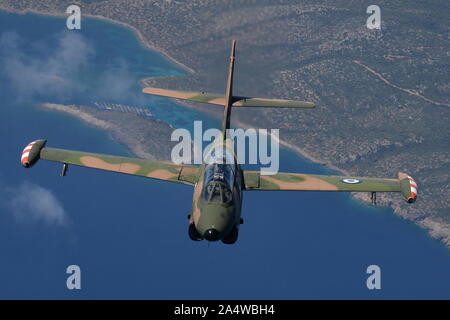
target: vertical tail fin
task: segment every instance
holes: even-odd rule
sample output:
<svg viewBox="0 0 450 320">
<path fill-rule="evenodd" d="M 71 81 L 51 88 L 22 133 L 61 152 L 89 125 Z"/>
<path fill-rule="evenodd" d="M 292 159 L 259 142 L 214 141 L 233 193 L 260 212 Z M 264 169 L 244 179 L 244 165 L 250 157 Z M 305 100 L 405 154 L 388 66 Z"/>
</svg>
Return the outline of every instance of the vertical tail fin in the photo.
<svg viewBox="0 0 450 320">
<path fill-rule="evenodd" d="M 231 50 L 229 67 L 228 72 L 227 87 L 225 99 L 224 112 L 222 126 L 222 130 L 224 139 L 226 135 L 226 131 L 230 126 L 231 106 L 233 102 L 233 80 L 234 70 L 235 54 L 236 40 L 232 40 L 232 45 Z"/>
</svg>

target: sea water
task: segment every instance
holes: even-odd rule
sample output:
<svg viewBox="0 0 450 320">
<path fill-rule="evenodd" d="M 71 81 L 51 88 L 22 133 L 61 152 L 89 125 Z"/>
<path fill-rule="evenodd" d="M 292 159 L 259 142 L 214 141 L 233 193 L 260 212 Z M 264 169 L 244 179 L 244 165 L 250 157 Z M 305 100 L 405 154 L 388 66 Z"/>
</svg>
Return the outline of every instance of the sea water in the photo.
<svg viewBox="0 0 450 320">
<path fill-rule="evenodd" d="M 193 299 L 197 298 L 260 299 L 345 298 L 450 298 L 450 251 L 421 228 L 396 216 L 390 209 L 359 204 L 346 193 L 294 192 L 245 192 L 243 208 L 245 224 L 241 226 L 238 243 L 229 247 L 220 243 L 192 242 L 187 235 L 187 215 L 190 211 L 193 189 L 188 186 L 71 166 L 65 179 L 59 176 L 61 166 L 55 163 L 42 161 L 31 169 L 24 169 L 19 162 L 21 151 L 27 143 L 39 138 L 48 139 L 48 146 L 129 156 L 127 148 L 113 141 L 106 132 L 91 127 L 68 115 L 41 110 L 34 105 L 41 102 L 89 105 L 97 101 L 126 104 L 150 109 L 161 120 L 175 127 L 192 128 L 194 120 L 203 120 L 206 127 L 218 127 L 221 121 L 175 104 L 172 100 L 140 94 L 138 79 L 151 76 L 184 75 L 183 71 L 157 53 L 145 49 L 130 30 L 108 22 L 83 18 L 82 31 L 66 31 L 64 19 L 31 14 L 19 15 L 0 12 L 0 57 L 2 64 L 0 75 L 0 253 L 0 298 L 170 298 Z M 15 201 L 35 188 L 44 188 L 63 209 L 64 221 L 43 220 L 33 214 L 37 199 L 30 197 L 32 203 L 14 207 Z M 305 160 L 283 148 L 280 152 L 281 170 L 310 173 L 333 173 L 323 167 Z M 381 267 L 381 290 L 369 290 L 366 285 L 367 269 L 371 264 Z M 81 290 L 68 290 L 66 269 L 70 264 L 81 267 Z M 79 52 L 83 57 L 70 56 L 72 51 Z M 18 64 L 8 69 L 5 63 Z"/>
</svg>

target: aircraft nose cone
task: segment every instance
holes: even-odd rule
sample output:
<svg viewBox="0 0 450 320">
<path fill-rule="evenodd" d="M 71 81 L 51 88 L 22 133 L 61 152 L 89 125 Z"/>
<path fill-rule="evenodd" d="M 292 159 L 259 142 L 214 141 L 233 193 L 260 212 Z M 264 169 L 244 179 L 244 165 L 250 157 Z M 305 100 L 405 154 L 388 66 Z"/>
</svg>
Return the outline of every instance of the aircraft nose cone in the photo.
<svg viewBox="0 0 450 320">
<path fill-rule="evenodd" d="M 204 238 L 209 241 L 215 241 L 219 240 L 219 232 L 215 229 L 207 229 L 204 234 Z"/>
</svg>

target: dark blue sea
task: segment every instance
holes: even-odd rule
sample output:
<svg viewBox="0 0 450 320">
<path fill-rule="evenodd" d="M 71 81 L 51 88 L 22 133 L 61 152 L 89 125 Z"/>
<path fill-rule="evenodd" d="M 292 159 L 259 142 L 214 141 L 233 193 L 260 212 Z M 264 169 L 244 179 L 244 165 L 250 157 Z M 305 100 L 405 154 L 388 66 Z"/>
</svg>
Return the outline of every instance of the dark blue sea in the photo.
<svg viewBox="0 0 450 320">
<path fill-rule="evenodd" d="M 48 139 L 48 146 L 129 156 L 128 149 L 112 140 L 106 132 L 93 128 L 70 116 L 38 109 L 36 103 L 92 104 L 96 101 L 125 104 L 149 109 L 160 119 L 175 127 L 192 128 L 193 120 L 203 120 L 207 127 L 219 126 L 219 120 L 180 106 L 170 100 L 141 94 L 138 79 L 149 76 L 183 75 L 184 71 L 158 54 L 145 49 L 130 30 L 107 22 L 83 18 L 81 31 L 66 31 L 65 19 L 28 14 L 19 16 L 0 11 L 0 298 L 56 298 L 71 299 L 88 298 L 227 299 L 382 298 L 450 298 L 450 250 L 413 223 L 396 217 L 390 209 L 360 205 L 344 193 L 286 192 L 249 192 L 245 194 L 243 213 L 245 224 L 241 227 L 239 241 L 233 246 L 192 242 L 187 235 L 187 214 L 191 211 L 192 187 L 71 166 L 66 178 L 59 177 L 60 165 L 42 161 L 30 170 L 20 166 L 21 151 L 27 143 L 39 138 Z M 281 170 L 311 173 L 330 173 L 327 169 L 302 159 L 289 150 L 280 150 Z M 368 290 L 366 286 L 368 265 L 378 265 L 381 269 L 381 290 Z M 66 269 L 70 264 L 81 267 L 81 290 L 68 290 Z"/>
</svg>

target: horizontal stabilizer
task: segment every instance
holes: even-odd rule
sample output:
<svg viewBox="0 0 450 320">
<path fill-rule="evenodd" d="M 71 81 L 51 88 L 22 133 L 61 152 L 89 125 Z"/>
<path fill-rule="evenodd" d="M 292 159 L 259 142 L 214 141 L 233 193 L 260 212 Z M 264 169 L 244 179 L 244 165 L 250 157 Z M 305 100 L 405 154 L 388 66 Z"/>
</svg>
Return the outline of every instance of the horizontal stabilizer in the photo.
<svg viewBox="0 0 450 320">
<path fill-rule="evenodd" d="M 207 103 L 221 105 L 225 105 L 225 98 L 223 94 L 218 94 L 202 92 L 183 91 L 173 90 L 169 90 L 157 88 L 146 87 L 141 91 L 144 93 L 174 98 L 192 101 L 197 102 Z"/>
<path fill-rule="evenodd" d="M 299 101 L 279 99 L 253 98 L 255 97 L 242 97 L 234 96 L 232 106 L 235 107 L 262 107 L 285 108 L 314 108 L 315 104 L 311 102 Z"/>
<path fill-rule="evenodd" d="M 142 90 L 144 93 L 180 99 L 198 102 L 220 105 L 225 105 L 226 101 L 225 95 L 221 94 L 202 92 L 171 90 L 147 87 Z M 262 107 L 285 108 L 314 108 L 315 104 L 311 102 L 277 99 L 272 99 L 237 96 L 233 96 L 231 100 L 232 104 L 232 107 Z"/>
</svg>

